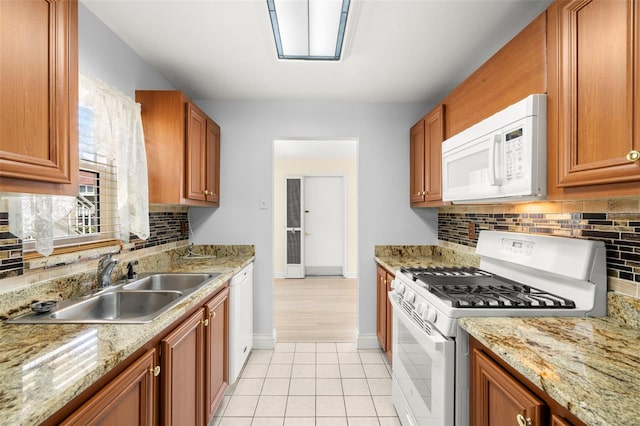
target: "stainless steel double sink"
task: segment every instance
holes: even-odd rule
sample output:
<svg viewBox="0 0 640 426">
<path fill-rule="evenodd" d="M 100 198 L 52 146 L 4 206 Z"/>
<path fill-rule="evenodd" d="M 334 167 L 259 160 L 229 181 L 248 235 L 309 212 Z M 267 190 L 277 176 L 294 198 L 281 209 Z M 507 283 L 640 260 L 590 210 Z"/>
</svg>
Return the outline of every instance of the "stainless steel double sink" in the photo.
<svg viewBox="0 0 640 426">
<path fill-rule="evenodd" d="M 149 322 L 178 304 L 183 299 L 217 277 L 219 273 L 156 273 L 145 275 L 138 279 L 117 284 L 92 295 L 58 302 L 52 311 L 41 313 L 30 313 L 5 321 L 9 323 L 51 324 L 70 323 L 145 323 Z"/>
</svg>

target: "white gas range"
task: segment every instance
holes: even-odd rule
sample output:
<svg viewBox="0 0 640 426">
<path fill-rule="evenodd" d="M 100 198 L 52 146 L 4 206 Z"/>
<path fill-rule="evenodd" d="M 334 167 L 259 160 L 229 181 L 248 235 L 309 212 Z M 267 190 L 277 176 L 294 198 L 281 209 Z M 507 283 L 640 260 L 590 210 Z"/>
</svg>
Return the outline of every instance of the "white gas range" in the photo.
<svg viewBox="0 0 640 426">
<path fill-rule="evenodd" d="M 481 231 L 475 253 L 480 256 L 480 268 L 403 268 L 397 272 L 389 297 L 393 307 L 393 402 L 403 425 L 464 426 L 469 424 L 468 394 L 469 390 L 469 367 L 468 334 L 457 325 L 457 318 L 475 316 L 606 316 L 606 259 L 604 243 L 600 242 L 557 237 L 490 231 Z"/>
</svg>

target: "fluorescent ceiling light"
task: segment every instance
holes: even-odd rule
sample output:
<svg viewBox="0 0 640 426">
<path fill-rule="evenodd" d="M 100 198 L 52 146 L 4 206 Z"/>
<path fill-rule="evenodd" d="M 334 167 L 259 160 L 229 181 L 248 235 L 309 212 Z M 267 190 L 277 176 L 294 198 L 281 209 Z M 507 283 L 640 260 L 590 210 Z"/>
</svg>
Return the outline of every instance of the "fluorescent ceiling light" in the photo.
<svg viewBox="0 0 640 426">
<path fill-rule="evenodd" d="M 350 0 L 267 0 L 268 7 L 278 55 L 279 59 L 319 60 L 340 60 Z"/>
</svg>

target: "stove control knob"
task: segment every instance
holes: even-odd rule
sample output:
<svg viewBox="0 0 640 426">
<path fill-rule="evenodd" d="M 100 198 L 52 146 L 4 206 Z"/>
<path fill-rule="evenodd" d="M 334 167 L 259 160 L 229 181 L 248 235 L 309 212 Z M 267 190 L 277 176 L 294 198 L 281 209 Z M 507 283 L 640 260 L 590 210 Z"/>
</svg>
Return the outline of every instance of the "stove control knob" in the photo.
<svg viewBox="0 0 640 426">
<path fill-rule="evenodd" d="M 404 297 L 409 303 L 413 303 L 415 299 L 415 293 L 412 291 L 407 291 Z"/>
<path fill-rule="evenodd" d="M 423 304 L 424 303 L 417 303 L 415 307 L 415 312 L 420 316 L 422 316 L 426 308 Z"/>
<path fill-rule="evenodd" d="M 431 308 L 432 309 L 427 308 L 424 313 L 423 316 L 423 318 L 431 323 L 435 323 L 437 316 L 435 309 Z"/>
<path fill-rule="evenodd" d="M 405 286 L 405 285 L 398 281 L 394 281 L 395 283 L 394 288 L 397 294 L 402 295 L 404 294 L 406 289 Z"/>
</svg>

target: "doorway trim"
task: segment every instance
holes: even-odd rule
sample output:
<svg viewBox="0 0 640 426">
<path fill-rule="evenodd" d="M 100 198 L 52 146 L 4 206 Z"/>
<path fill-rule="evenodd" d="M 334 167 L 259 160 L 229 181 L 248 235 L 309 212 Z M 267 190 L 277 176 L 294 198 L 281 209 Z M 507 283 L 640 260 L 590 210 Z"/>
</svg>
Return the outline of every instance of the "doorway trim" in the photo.
<svg viewBox="0 0 640 426">
<path fill-rule="evenodd" d="M 282 195 L 276 192 L 284 190 L 283 177 L 288 176 L 303 176 L 334 175 L 343 177 L 344 197 L 344 217 L 343 228 L 345 249 L 343 255 L 343 277 L 358 279 L 359 256 L 358 245 L 358 233 L 359 185 L 358 181 L 359 169 L 359 138 L 355 137 L 331 138 L 308 138 L 274 137 L 272 141 L 274 166 L 273 171 L 272 187 L 275 191 L 272 218 L 272 227 L 274 240 L 273 263 L 273 278 L 283 278 L 285 260 L 283 212 L 278 211 L 286 205 Z M 328 152 L 334 150 L 328 155 L 324 155 L 313 152 L 316 146 L 322 146 L 321 151 Z M 309 168 L 303 163 L 295 164 L 298 160 L 309 161 Z M 333 160 L 341 161 L 344 165 L 332 164 Z M 313 166 L 317 159 L 318 167 Z M 292 152 L 284 152 L 288 149 Z"/>
</svg>

